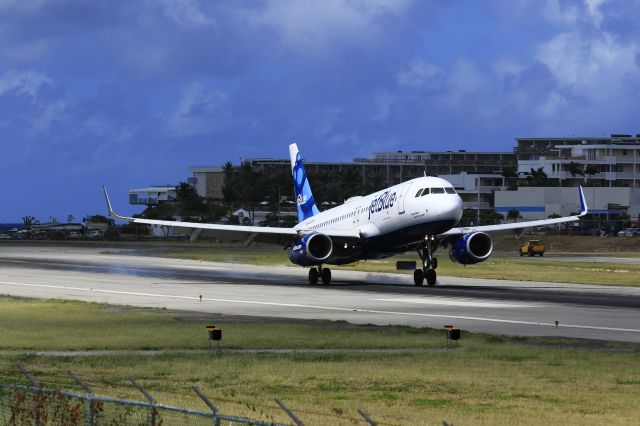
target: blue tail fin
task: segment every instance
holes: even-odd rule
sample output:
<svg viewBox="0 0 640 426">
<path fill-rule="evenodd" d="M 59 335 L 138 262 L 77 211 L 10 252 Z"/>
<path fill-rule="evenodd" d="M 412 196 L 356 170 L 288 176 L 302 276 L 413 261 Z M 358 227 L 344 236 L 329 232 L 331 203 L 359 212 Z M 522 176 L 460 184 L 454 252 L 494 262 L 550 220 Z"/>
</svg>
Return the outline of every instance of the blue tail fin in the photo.
<svg viewBox="0 0 640 426">
<path fill-rule="evenodd" d="M 297 145 L 293 144 L 289 145 L 290 158 L 294 183 L 294 193 L 296 200 L 298 216 L 299 223 L 300 222 L 319 213 L 319 210 L 316 205 L 313 196 Z"/>
</svg>

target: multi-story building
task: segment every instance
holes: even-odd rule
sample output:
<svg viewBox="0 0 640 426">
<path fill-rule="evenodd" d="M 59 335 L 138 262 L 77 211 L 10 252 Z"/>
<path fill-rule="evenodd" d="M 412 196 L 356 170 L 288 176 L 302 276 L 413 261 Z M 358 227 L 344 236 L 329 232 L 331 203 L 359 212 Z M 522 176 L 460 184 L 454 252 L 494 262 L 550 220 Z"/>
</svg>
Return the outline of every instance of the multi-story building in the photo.
<svg viewBox="0 0 640 426">
<path fill-rule="evenodd" d="M 559 186 L 574 186 L 588 181 L 589 186 L 610 187 L 640 187 L 640 134 L 635 136 L 628 135 L 612 135 L 608 137 L 535 138 L 516 138 L 518 145 L 516 149 L 518 161 L 518 172 L 524 174 L 542 168 L 548 178 L 557 180 Z"/>
<path fill-rule="evenodd" d="M 224 185 L 225 173 L 222 167 L 208 166 L 192 166 L 187 169 L 193 176 L 186 181 L 195 188 L 198 195 L 207 198 L 218 200 L 223 199 L 222 189 Z"/>
<path fill-rule="evenodd" d="M 156 206 L 159 202 L 166 201 L 176 201 L 176 186 L 152 186 L 144 188 L 129 190 L 129 204 L 136 205 L 141 205 Z"/>
</svg>

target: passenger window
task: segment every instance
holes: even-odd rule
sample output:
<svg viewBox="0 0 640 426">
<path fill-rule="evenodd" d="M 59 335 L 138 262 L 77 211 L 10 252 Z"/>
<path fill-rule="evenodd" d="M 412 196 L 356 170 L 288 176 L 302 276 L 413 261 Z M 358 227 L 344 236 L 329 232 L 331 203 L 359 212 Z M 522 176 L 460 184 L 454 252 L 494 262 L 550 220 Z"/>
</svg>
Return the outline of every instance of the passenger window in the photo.
<svg viewBox="0 0 640 426">
<path fill-rule="evenodd" d="M 415 196 L 415 197 L 419 197 L 421 194 L 423 190 L 424 189 L 419 189 Z"/>
<path fill-rule="evenodd" d="M 431 193 L 434 194 L 444 194 L 445 192 L 444 188 L 431 188 Z"/>
<path fill-rule="evenodd" d="M 422 196 L 428 195 L 430 193 L 430 189 L 428 188 L 424 188 L 422 194 Z"/>
<path fill-rule="evenodd" d="M 456 194 L 456 190 L 455 192 L 454 188 L 448 187 L 446 188 L 445 189 L 446 193 L 451 194 Z"/>
</svg>

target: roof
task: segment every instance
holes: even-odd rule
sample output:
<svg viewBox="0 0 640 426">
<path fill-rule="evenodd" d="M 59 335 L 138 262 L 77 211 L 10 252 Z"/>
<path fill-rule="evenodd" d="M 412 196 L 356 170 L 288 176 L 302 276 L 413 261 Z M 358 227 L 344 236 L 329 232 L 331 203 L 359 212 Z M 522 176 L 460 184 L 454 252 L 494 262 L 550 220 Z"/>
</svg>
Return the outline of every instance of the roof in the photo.
<svg viewBox="0 0 640 426">
<path fill-rule="evenodd" d="M 189 166 L 188 171 L 191 173 L 220 173 L 224 171 L 225 170 L 221 167 L 217 166 Z"/>
<path fill-rule="evenodd" d="M 127 192 L 132 193 L 140 193 L 159 192 L 163 192 L 176 191 L 176 187 L 174 186 L 150 186 L 150 187 L 135 189 L 131 189 Z"/>
</svg>

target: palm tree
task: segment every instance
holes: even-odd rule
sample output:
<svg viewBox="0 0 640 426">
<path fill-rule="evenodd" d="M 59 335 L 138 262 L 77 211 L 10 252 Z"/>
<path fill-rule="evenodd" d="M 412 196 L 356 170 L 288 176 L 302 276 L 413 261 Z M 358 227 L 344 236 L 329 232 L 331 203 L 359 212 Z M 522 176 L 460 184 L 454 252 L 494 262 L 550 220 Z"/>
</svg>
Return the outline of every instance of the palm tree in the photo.
<svg viewBox="0 0 640 426">
<path fill-rule="evenodd" d="M 591 179 L 593 175 L 600 173 L 600 170 L 598 166 L 594 165 L 587 165 L 584 170 L 584 174 L 588 176 L 587 178 L 587 182 Z"/>
<path fill-rule="evenodd" d="M 541 187 L 548 186 L 548 176 L 544 171 L 544 167 L 541 167 L 535 170 L 532 167 L 530 171 L 530 176 L 526 177 L 530 187 L 531 186 L 539 186 Z"/>
<path fill-rule="evenodd" d="M 507 219 L 513 219 L 514 223 L 520 218 L 522 218 L 519 211 L 517 209 L 513 208 L 507 213 Z"/>
<path fill-rule="evenodd" d="M 576 177 L 576 175 L 584 176 L 585 173 L 584 173 L 583 169 L 580 164 L 572 161 L 569 164 L 568 171 L 571 173 L 572 177 Z"/>
<path fill-rule="evenodd" d="M 23 224 L 26 230 L 31 230 L 32 226 L 36 220 L 35 217 L 31 216 L 26 216 L 22 218 Z"/>
<path fill-rule="evenodd" d="M 502 168 L 503 186 L 507 186 L 507 183 L 509 183 L 509 180 L 518 177 L 518 174 L 515 166 L 503 166 Z M 511 183 L 508 187 L 512 187 Z"/>
</svg>

